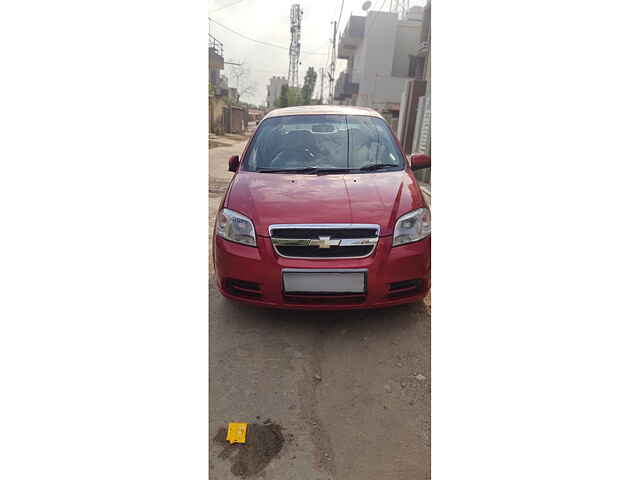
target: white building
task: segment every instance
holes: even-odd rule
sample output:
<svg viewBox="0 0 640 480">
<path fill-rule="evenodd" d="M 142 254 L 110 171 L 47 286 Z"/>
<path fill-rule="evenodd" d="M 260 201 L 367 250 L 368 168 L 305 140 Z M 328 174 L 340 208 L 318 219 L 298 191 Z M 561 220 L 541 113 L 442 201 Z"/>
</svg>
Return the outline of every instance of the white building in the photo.
<svg viewBox="0 0 640 480">
<path fill-rule="evenodd" d="M 335 100 L 352 105 L 371 107 L 383 112 L 392 112 L 396 118 L 401 97 L 408 79 L 415 75 L 416 59 L 416 47 L 420 39 L 423 9 L 419 7 L 412 7 L 405 19 L 398 19 L 398 13 L 371 11 L 366 16 L 351 16 L 340 38 L 338 46 L 338 58 L 347 60 L 347 68 L 340 75 L 336 83 Z"/>
<path fill-rule="evenodd" d="M 276 103 L 281 94 L 281 90 L 283 85 L 288 85 L 288 79 L 282 76 L 274 76 L 270 79 L 270 83 L 267 87 L 267 98 L 266 102 L 269 109 L 276 108 Z"/>
</svg>

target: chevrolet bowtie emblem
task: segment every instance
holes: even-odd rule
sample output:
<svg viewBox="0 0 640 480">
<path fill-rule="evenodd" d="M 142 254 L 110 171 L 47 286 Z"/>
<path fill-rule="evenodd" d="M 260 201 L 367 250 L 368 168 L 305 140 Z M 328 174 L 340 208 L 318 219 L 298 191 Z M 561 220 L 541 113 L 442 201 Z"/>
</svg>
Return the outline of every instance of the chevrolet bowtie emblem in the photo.
<svg viewBox="0 0 640 480">
<path fill-rule="evenodd" d="M 319 238 L 319 248 L 324 248 L 322 249 L 330 248 L 331 246 L 331 242 L 330 244 L 331 237 L 327 236 L 322 236 L 320 237 Z"/>
</svg>

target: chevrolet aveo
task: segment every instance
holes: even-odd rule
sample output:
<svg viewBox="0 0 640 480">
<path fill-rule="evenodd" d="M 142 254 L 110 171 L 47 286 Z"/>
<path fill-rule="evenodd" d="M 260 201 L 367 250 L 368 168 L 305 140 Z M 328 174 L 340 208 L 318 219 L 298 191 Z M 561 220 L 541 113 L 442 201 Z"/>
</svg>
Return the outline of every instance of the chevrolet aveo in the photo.
<svg viewBox="0 0 640 480">
<path fill-rule="evenodd" d="M 429 207 L 411 170 L 431 166 L 427 155 L 413 155 L 407 160 L 386 121 L 375 111 L 358 107 L 310 106 L 273 110 L 261 122 L 242 155 L 229 158 L 229 170 L 235 172 L 216 216 L 213 239 L 214 265 L 217 286 L 225 297 L 261 306 L 318 310 L 383 307 L 420 301 L 430 289 L 431 216 Z"/>
</svg>

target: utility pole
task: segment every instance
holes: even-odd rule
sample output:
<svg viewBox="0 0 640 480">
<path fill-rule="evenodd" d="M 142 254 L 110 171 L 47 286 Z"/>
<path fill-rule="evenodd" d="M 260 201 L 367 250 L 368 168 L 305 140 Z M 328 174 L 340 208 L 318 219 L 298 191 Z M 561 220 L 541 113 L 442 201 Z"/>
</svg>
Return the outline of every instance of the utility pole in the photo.
<svg viewBox="0 0 640 480">
<path fill-rule="evenodd" d="M 329 77 L 329 104 L 334 104 L 334 84 L 335 78 L 336 56 L 336 40 L 337 26 L 337 22 L 332 22 L 333 27 L 332 42 L 332 48 L 330 70 L 328 75 Z"/>
<path fill-rule="evenodd" d="M 320 80 L 321 78 L 320 85 L 320 94 L 319 96 L 320 104 L 323 104 L 324 86 L 324 75 L 325 77 L 324 67 L 321 67 L 320 72 Z"/>
</svg>

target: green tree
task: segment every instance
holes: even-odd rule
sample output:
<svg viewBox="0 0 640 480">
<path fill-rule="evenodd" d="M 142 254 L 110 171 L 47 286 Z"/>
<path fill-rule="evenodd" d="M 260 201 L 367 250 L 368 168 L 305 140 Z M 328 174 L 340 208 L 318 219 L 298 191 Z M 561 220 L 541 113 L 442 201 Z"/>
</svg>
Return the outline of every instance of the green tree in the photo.
<svg viewBox="0 0 640 480">
<path fill-rule="evenodd" d="M 280 96 L 277 101 L 277 106 L 281 108 L 289 106 L 289 96 L 288 91 L 289 89 L 287 85 L 282 85 Z"/>
<path fill-rule="evenodd" d="M 288 106 L 293 106 L 302 105 L 303 101 L 302 97 L 301 90 L 300 88 L 288 88 Z"/>
<path fill-rule="evenodd" d="M 301 100 L 303 105 L 310 105 L 312 102 L 312 96 L 315 89 L 317 78 L 317 73 L 313 67 L 309 67 L 305 76 L 303 85 L 301 93 Z"/>
</svg>

